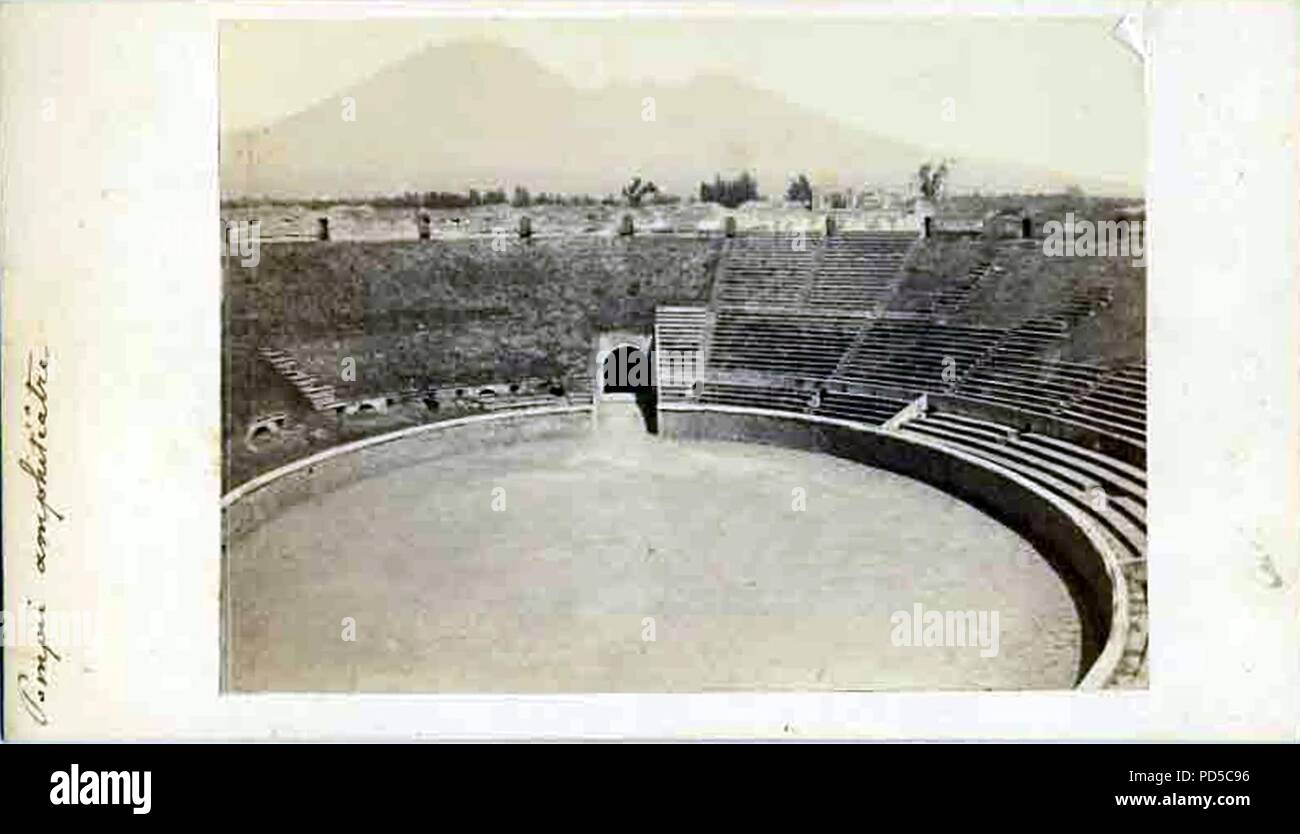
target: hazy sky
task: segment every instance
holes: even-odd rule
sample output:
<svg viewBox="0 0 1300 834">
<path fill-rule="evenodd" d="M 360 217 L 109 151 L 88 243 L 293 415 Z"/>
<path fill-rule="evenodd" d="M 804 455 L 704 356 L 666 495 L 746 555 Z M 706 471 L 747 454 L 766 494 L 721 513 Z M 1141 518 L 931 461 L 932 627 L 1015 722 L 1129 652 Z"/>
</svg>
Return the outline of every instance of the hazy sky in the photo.
<svg viewBox="0 0 1300 834">
<path fill-rule="evenodd" d="M 788 19 L 722 20 L 516 20 L 412 19 L 360 22 L 238 22 L 223 28 L 221 44 L 222 129 L 242 128 L 273 121 L 331 95 L 423 46 L 468 38 L 491 39 L 519 47 L 578 87 L 647 80 L 678 81 L 701 72 L 725 72 L 875 133 L 964 155 L 1024 162 L 1094 178 L 1141 184 L 1145 165 L 1145 111 L 1140 60 L 1110 35 L 1115 19 L 959 20 Z"/>
</svg>

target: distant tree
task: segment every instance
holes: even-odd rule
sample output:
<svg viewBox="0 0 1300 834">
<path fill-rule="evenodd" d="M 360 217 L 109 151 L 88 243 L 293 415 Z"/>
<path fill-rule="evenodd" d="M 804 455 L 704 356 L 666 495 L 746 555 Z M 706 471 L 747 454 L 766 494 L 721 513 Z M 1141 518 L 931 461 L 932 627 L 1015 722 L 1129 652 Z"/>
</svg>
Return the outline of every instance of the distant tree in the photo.
<svg viewBox="0 0 1300 834">
<path fill-rule="evenodd" d="M 451 192 L 442 192 L 432 191 L 417 196 L 414 204 L 422 208 L 465 208 L 474 204 L 473 200 L 476 199 L 474 192 L 466 194 Z"/>
<path fill-rule="evenodd" d="M 632 179 L 628 185 L 624 186 L 621 193 L 630 207 L 639 207 L 646 196 L 656 194 L 659 190 L 652 181 L 644 181 L 638 176 Z"/>
<path fill-rule="evenodd" d="M 528 190 L 521 186 L 516 186 L 511 202 L 512 206 L 517 208 L 522 207 L 529 207 L 533 202 L 530 194 Z"/>
<path fill-rule="evenodd" d="M 724 180 L 721 175 L 715 174 L 714 184 L 700 183 L 700 201 L 717 203 L 729 208 L 734 208 L 746 202 L 759 199 L 757 180 L 746 170 L 733 180 Z"/>
<path fill-rule="evenodd" d="M 787 189 L 786 196 L 787 201 L 800 203 L 811 210 L 813 199 L 813 192 L 811 184 L 805 174 L 800 173 L 797 177 L 791 180 Z"/>
<path fill-rule="evenodd" d="M 945 161 L 935 165 L 929 162 L 922 165 L 918 171 L 917 178 L 918 190 L 927 201 L 936 202 L 942 195 L 949 169 L 948 163 Z"/>
</svg>

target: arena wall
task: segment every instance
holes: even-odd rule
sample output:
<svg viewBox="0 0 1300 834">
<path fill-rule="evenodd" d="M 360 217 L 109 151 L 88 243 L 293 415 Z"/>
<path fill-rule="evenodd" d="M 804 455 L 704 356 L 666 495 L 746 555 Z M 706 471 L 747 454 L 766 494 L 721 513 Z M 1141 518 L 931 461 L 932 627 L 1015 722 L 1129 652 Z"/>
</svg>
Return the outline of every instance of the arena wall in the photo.
<svg viewBox="0 0 1300 834">
<path fill-rule="evenodd" d="M 1085 630 L 1082 689 L 1102 688 L 1112 681 L 1128 632 L 1127 590 L 1117 556 L 1091 520 L 1031 482 L 992 463 L 942 447 L 851 422 L 756 409 L 664 403 L 659 408 L 659 433 L 667 438 L 723 440 L 773 445 L 822 453 L 891 471 L 932 485 L 983 510 L 1026 537 L 1061 572 L 1074 595 Z M 452 455 L 557 436 L 579 436 L 593 430 L 593 409 L 589 406 L 566 406 L 464 418 L 420 426 L 339 446 L 266 473 L 232 490 L 222 500 L 227 541 L 244 534 L 293 505 L 367 477 Z"/>
<path fill-rule="evenodd" d="M 338 446 L 271 471 L 233 489 L 222 500 L 226 541 L 243 535 L 284 510 L 311 497 L 329 492 L 352 482 L 406 466 L 498 446 L 553 437 L 582 435 L 592 430 L 592 407 L 583 405 L 552 407 L 469 417 L 418 426 Z"/>
<path fill-rule="evenodd" d="M 941 393 L 926 393 L 930 407 L 939 412 L 949 412 L 989 420 L 1027 432 L 1032 432 L 1066 441 L 1097 451 L 1141 469 L 1147 468 L 1145 448 L 1129 441 L 1059 417 L 1032 414 L 1009 406 L 969 399 L 961 396 Z"/>
<path fill-rule="evenodd" d="M 1128 630 L 1128 601 L 1126 583 L 1115 552 L 1091 520 L 1031 482 L 995 464 L 945 448 L 846 421 L 748 408 L 665 403 L 660 405 L 659 430 L 664 437 L 689 440 L 722 440 L 766 444 L 823 453 L 890 471 L 925 482 L 975 506 L 1025 536 L 1064 575 L 1079 608 L 1085 631 L 1084 673 L 1077 684 L 1082 689 L 1104 688 L 1111 682 L 1124 648 Z"/>
</svg>

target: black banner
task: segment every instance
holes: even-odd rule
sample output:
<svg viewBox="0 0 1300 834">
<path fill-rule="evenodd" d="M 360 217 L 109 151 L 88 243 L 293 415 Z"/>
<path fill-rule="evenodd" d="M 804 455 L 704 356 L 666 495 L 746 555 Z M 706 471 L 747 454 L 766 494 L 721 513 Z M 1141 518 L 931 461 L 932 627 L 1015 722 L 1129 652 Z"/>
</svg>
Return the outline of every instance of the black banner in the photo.
<svg viewBox="0 0 1300 834">
<path fill-rule="evenodd" d="M 381 806 L 385 816 L 474 803 L 501 810 L 555 808 L 558 801 L 580 807 L 644 801 L 662 809 L 665 802 L 681 803 L 680 810 L 721 802 L 744 815 L 774 803 L 796 818 L 835 810 L 871 818 L 882 812 L 968 820 L 990 814 L 1061 821 L 1097 817 L 1181 821 L 1187 814 L 1227 824 L 1253 811 L 1284 812 L 1296 754 L 1292 745 L 928 744 L 780 744 L 704 744 L 684 758 L 670 745 L 602 745 L 600 750 L 560 750 L 561 745 L 483 745 L 263 744 L 144 745 L 12 744 L 0 746 L 0 771 L 6 810 L 39 820 L 115 820 L 132 824 L 160 819 L 241 820 L 283 817 L 336 824 L 353 815 L 372 818 Z"/>
</svg>

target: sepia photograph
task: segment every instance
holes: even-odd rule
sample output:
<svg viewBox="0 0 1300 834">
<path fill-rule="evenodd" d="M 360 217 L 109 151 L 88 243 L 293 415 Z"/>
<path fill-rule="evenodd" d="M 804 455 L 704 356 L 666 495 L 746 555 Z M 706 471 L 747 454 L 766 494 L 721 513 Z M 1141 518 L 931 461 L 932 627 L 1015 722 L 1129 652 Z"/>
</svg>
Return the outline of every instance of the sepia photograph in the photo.
<svg viewBox="0 0 1300 834">
<path fill-rule="evenodd" d="M 7 798 L 53 816 L 287 813 L 299 827 L 316 815 L 428 804 L 429 768 L 405 766 L 390 743 L 880 743 L 864 772 L 881 805 L 965 814 L 1015 785 L 1026 817 L 1136 806 L 1282 807 L 1288 749 L 1300 732 L 1300 6 L 1273 0 L 745 0 L 217 0 L 209 3 L 0 1 L 0 528 L 0 774 Z M 239 796 L 216 795 L 238 773 Z"/>
<path fill-rule="evenodd" d="M 221 691 L 229 693 L 620 693 L 1143 690 L 1148 686 L 1146 104 L 1142 45 L 1132 17 L 1042 18 L 449 18 L 222 21 L 218 43 L 222 410 Z"/>
</svg>

